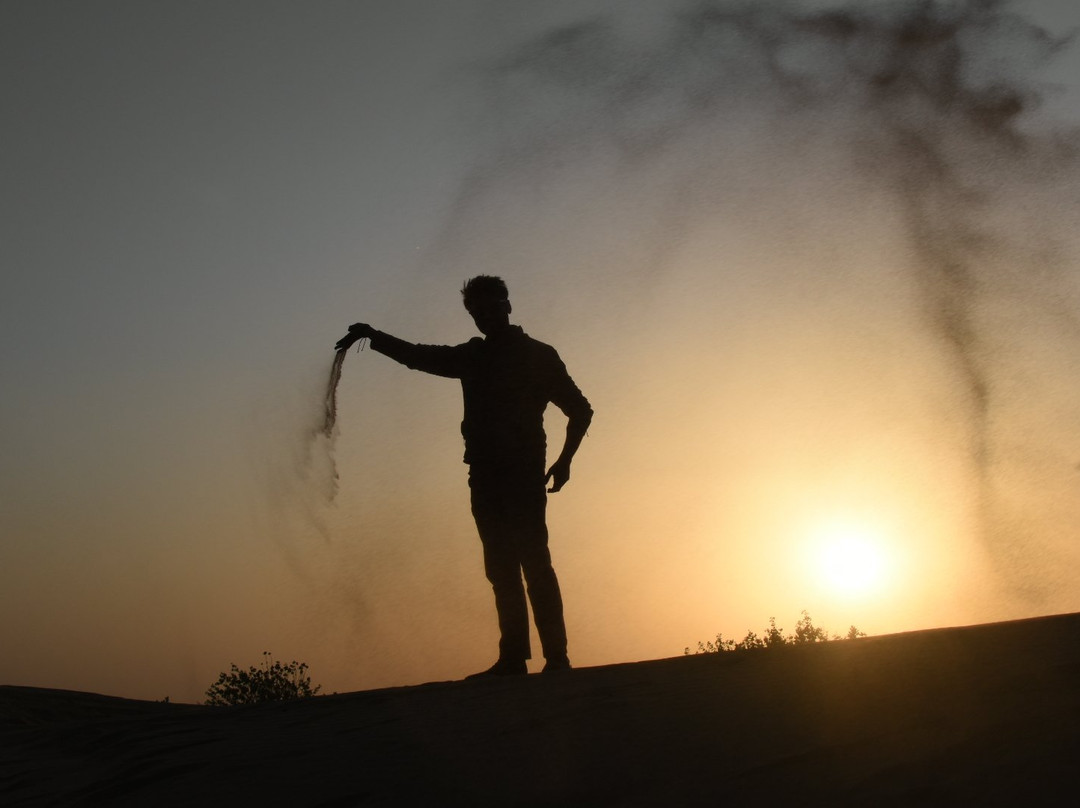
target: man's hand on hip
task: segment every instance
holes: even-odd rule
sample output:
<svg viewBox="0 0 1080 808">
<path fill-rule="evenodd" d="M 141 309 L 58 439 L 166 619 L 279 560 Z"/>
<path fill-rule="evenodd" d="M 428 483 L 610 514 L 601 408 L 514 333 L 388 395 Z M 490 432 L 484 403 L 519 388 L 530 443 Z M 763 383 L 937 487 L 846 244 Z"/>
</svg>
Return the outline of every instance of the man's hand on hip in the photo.
<svg viewBox="0 0 1080 808">
<path fill-rule="evenodd" d="M 552 484 L 548 491 L 552 493 L 560 491 L 570 478 L 570 465 L 569 461 L 564 461 L 560 459 L 555 462 L 548 471 L 545 478 L 545 483 L 550 481 Z"/>
</svg>

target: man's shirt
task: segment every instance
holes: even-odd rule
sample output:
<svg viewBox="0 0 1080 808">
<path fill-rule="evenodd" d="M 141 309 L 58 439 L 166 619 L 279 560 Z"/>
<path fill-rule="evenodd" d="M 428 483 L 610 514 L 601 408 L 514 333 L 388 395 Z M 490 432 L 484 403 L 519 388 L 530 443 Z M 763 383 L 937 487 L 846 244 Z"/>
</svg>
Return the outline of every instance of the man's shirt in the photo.
<svg viewBox="0 0 1080 808">
<path fill-rule="evenodd" d="M 454 346 L 416 345 L 380 332 L 370 339 L 372 348 L 411 368 L 440 376 L 459 379 L 463 389 L 464 413 L 461 429 L 465 444 L 465 462 L 471 464 L 544 464 L 546 447 L 543 414 L 548 402 L 553 403 L 571 420 L 589 424 L 593 409 L 572 379 L 555 349 L 530 337 L 518 326 L 510 326 L 506 332 L 487 338 L 476 337 L 466 343 Z"/>
</svg>

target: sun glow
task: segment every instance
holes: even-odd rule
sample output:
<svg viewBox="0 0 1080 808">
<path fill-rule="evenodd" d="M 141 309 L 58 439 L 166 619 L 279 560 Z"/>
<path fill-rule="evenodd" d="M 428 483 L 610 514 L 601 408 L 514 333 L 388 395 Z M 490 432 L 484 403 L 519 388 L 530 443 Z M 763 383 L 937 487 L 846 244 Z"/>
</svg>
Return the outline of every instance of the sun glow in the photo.
<svg viewBox="0 0 1080 808">
<path fill-rule="evenodd" d="M 816 529 L 810 545 L 815 573 L 823 587 L 836 594 L 847 596 L 865 596 L 879 593 L 886 587 L 889 567 L 888 558 L 889 554 L 888 543 L 882 531 L 860 524 L 832 523 Z"/>
</svg>

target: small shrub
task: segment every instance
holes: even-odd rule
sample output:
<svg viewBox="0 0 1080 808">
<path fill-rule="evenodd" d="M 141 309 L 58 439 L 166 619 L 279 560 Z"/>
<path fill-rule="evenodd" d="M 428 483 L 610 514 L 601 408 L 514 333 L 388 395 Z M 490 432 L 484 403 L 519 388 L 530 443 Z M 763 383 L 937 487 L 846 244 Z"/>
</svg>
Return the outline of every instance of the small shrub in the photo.
<svg viewBox="0 0 1080 808">
<path fill-rule="evenodd" d="M 825 629 L 814 625 L 808 611 L 802 610 L 802 617 L 796 624 L 794 636 L 786 636 L 781 628 L 777 627 L 775 618 L 769 618 L 769 626 L 762 637 L 749 630 L 741 642 L 723 639 L 721 634 L 717 634 L 715 641 L 698 642 L 696 654 L 762 649 L 778 647 L 783 645 L 825 642 L 832 640 L 853 639 L 867 635 L 854 626 L 850 627 L 845 637 L 833 634 L 831 637 Z M 685 655 L 691 655 L 691 648 L 687 647 L 683 650 Z"/>
<path fill-rule="evenodd" d="M 865 632 L 859 631 L 853 624 L 849 629 L 844 639 L 855 639 L 859 637 L 864 637 L 866 636 Z"/>
<path fill-rule="evenodd" d="M 825 628 L 814 627 L 810 616 L 806 610 L 802 610 L 802 619 L 797 622 L 794 636 L 791 641 L 796 644 L 803 643 L 827 642 L 830 638 Z M 834 640 L 839 638 L 834 636 Z"/>
<path fill-rule="evenodd" d="M 753 631 L 748 631 L 742 642 L 736 643 L 734 650 L 741 650 L 762 649 L 766 647 L 766 642 Z"/>
<path fill-rule="evenodd" d="M 789 641 L 784 635 L 782 629 L 776 627 L 776 617 L 769 617 L 769 626 L 764 640 L 766 647 L 777 647 L 785 644 Z"/>
<path fill-rule="evenodd" d="M 717 633 L 715 641 L 698 642 L 696 653 L 717 653 L 723 651 L 728 651 L 735 650 L 735 640 L 724 640 L 721 634 Z M 688 655 L 691 653 L 689 647 L 684 649 L 684 654 Z"/>
<path fill-rule="evenodd" d="M 230 672 L 220 674 L 218 680 L 206 690 L 206 704 L 210 706 L 230 706 L 289 700 L 314 696 L 322 686 L 311 687 L 311 678 L 306 673 L 308 665 L 294 661 L 284 664 L 273 659 L 270 651 L 264 651 L 262 667 L 252 666 L 245 672 L 232 663 Z"/>
</svg>

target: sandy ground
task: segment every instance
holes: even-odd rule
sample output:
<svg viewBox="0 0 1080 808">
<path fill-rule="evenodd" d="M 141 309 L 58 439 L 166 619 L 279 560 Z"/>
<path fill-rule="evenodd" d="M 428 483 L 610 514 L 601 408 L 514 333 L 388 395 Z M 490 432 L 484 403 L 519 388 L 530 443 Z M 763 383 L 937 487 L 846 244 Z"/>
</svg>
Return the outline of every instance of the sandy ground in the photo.
<svg viewBox="0 0 1080 808">
<path fill-rule="evenodd" d="M 0 805 L 206 806 L 533 805 L 1075 805 L 1080 788 L 1080 614 L 979 626 L 936 630 L 769 650 L 683 657 L 503 680 L 456 682 L 329 696 L 282 704 L 232 708 L 141 702 L 92 694 L 0 686 Z"/>
</svg>

